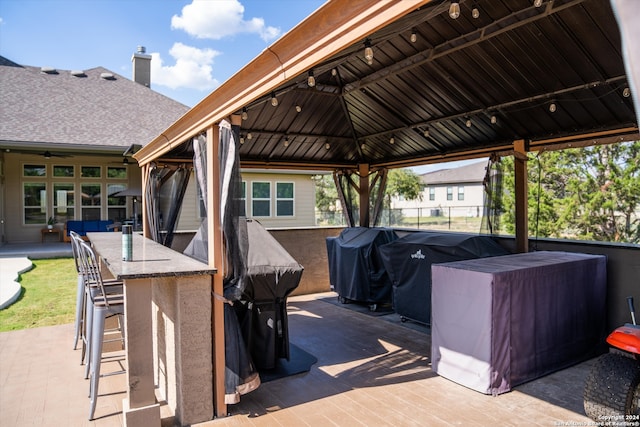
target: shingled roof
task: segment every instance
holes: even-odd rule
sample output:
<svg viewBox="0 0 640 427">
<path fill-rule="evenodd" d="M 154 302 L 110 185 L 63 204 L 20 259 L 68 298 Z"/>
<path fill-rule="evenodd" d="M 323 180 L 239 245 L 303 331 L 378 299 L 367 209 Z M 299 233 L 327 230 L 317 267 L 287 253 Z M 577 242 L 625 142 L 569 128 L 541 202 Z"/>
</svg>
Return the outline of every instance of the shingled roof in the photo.
<svg viewBox="0 0 640 427">
<path fill-rule="evenodd" d="M 144 145 L 188 111 L 188 107 L 129 79 L 102 67 L 79 71 L 60 70 L 44 67 L 22 66 L 0 56 L 0 127 L 0 148 L 15 151 L 36 151 L 46 149 L 70 152 L 120 153 L 133 144 Z"/>
<path fill-rule="evenodd" d="M 421 175 L 423 182 L 428 185 L 459 183 L 480 183 L 483 181 L 486 171 L 487 161 L 481 161 L 466 165 L 454 168 L 437 170 L 438 171 L 428 172 Z"/>
</svg>

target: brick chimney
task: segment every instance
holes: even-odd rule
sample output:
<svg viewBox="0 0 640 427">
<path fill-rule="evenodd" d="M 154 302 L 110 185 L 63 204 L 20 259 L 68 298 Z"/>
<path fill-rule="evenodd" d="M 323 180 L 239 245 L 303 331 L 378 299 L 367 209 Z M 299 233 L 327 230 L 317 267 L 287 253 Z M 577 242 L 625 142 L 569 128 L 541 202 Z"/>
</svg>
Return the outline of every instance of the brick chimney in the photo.
<svg viewBox="0 0 640 427">
<path fill-rule="evenodd" d="M 150 87 L 151 79 L 150 75 L 151 55 L 145 54 L 146 50 L 144 46 L 137 46 L 137 52 L 133 54 L 132 59 L 133 67 L 133 79 L 134 81 L 147 87 Z"/>
</svg>

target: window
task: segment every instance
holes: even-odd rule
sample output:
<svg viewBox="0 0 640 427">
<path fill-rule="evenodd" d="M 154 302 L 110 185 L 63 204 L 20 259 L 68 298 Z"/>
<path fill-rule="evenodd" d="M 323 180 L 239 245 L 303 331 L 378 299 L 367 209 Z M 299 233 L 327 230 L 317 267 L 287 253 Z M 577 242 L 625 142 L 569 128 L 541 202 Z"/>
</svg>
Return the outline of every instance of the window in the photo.
<svg viewBox="0 0 640 427">
<path fill-rule="evenodd" d="M 464 199 L 464 188 L 463 186 L 459 186 L 458 189 L 458 199 L 459 201 L 463 201 Z"/>
<path fill-rule="evenodd" d="M 122 184 L 107 184 L 107 219 L 112 220 L 115 222 L 123 222 L 126 218 L 126 197 L 122 196 L 113 196 L 117 193 L 126 189 L 126 186 Z"/>
<path fill-rule="evenodd" d="M 252 182 L 252 216 L 257 217 L 266 217 L 271 215 L 270 206 L 271 199 L 270 186 L 270 182 Z"/>
<path fill-rule="evenodd" d="M 74 166 L 69 165 L 65 166 L 60 166 L 56 165 L 58 166 L 53 166 L 53 176 L 57 178 L 73 178 L 74 176 Z"/>
<path fill-rule="evenodd" d="M 82 166 L 81 169 L 81 177 L 84 178 L 100 178 L 101 176 L 101 168 L 98 166 Z"/>
<path fill-rule="evenodd" d="M 126 179 L 127 177 L 127 167 L 121 166 L 116 167 L 114 166 L 111 166 L 107 167 L 107 178 L 112 179 Z"/>
<path fill-rule="evenodd" d="M 42 177 L 46 176 L 46 169 L 45 165 L 24 165 L 23 168 L 23 176 L 26 177 Z"/>
<path fill-rule="evenodd" d="M 53 206 L 53 212 L 55 217 L 58 222 L 64 222 L 68 220 L 73 220 L 75 216 L 75 200 L 74 185 L 71 183 L 54 183 L 53 190 L 54 203 Z"/>
<path fill-rule="evenodd" d="M 101 220 L 101 185 L 96 183 L 97 184 L 81 184 L 81 210 L 82 220 Z"/>
<path fill-rule="evenodd" d="M 32 224 L 45 224 L 47 221 L 46 202 L 47 198 L 46 189 L 46 184 L 41 182 L 29 182 L 23 184 L 23 195 L 24 211 L 23 220 L 25 225 Z"/>
<path fill-rule="evenodd" d="M 294 216 L 294 183 L 290 182 L 277 182 L 276 185 L 276 216 Z"/>
<path fill-rule="evenodd" d="M 434 201 L 435 199 L 435 187 L 429 187 L 429 199 L 430 201 Z"/>
<path fill-rule="evenodd" d="M 453 187 L 447 187 L 447 200 L 449 201 L 453 200 Z"/>
</svg>

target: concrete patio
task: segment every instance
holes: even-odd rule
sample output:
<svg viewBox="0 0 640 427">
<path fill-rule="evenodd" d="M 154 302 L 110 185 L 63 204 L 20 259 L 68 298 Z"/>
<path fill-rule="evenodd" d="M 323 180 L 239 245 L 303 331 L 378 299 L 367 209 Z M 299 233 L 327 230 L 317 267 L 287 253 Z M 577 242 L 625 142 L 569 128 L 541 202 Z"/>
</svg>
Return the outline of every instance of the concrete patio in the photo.
<svg viewBox="0 0 640 427">
<path fill-rule="evenodd" d="M 436 375 L 430 368 L 430 336 L 427 328 L 410 322 L 402 324 L 397 314 L 374 316 L 352 310 L 335 303 L 335 293 L 291 297 L 288 304 L 290 341 L 319 359 L 309 372 L 264 383 L 256 390 L 242 397 L 240 404 L 228 406 L 229 416 L 201 424 L 205 426 L 271 426 L 276 425 L 341 426 L 508 425 L 552 426 L 557 425 L 590 425 L 582 407 L 582 388 L 592 360 L 519 386 L 510 392 L 496 397 L 480 394 Z M 119 375 L 101 378 L 96 420 L 88 422 L 88 381 L 83 379 L 79 350 L 72 350 L 73 326 L 67 325 L 0 333 L 0 403 L 2 424 L 15 426 L 34 425 L 48 426 L 71 425 L 122 426 L 122 400 L 125 396 L 125 376 Z M 169 408 L 162 405 L 163 426 L 171 426 L 173 422 Z M 119 370 L 121 361 L 103 364 L 105 370 Z"/>
</svg>

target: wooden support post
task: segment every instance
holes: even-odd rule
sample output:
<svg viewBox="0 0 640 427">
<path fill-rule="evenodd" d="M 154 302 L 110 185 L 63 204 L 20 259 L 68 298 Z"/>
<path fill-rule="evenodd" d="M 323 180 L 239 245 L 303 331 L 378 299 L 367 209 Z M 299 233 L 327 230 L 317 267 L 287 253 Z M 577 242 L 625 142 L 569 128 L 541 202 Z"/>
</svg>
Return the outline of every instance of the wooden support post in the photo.
<svg viewBox="0 0 640 427">
<path fill-rule="evenodd" d="M 220 143 L 219 138 L 220 134 L 218 124 L 207 129 L 206 135 L 207 141 L 207 208 L 209 265 L 216 268 L 217 272 L 213 276 L 213 294 L 223 296 L 224 260 L 224 247 L 221 227 L 220 196 L 220 179 L 219 156 Z M 212 323 L 213 345 L 212 352 L 214 392 L 214 417 L 223 417 L 227 415 L 227 409 L 225 401 L 225 358 L 224 303 L 219 299 L 212 297 Z"/>
<path fill-rule="evenodd" d="M 370 217 L 370 195 L 369 176 L 370 170 L 368 164 L 358 164 L 358 173 L 360 178 L 359 185 L 359 213 L 360 211 L 359 220 L 360 226 L 365 227 L 369 227 Z"/>
<path fill-rule="evenodd" d="M 528 252 L 528 189 L 527 158 L 527 148 L 524 140 L 518 140 L 514 142 L 514 149 L 515 201 L 516 251 L 519 253 L 524 253 Z"/>
</svg>

